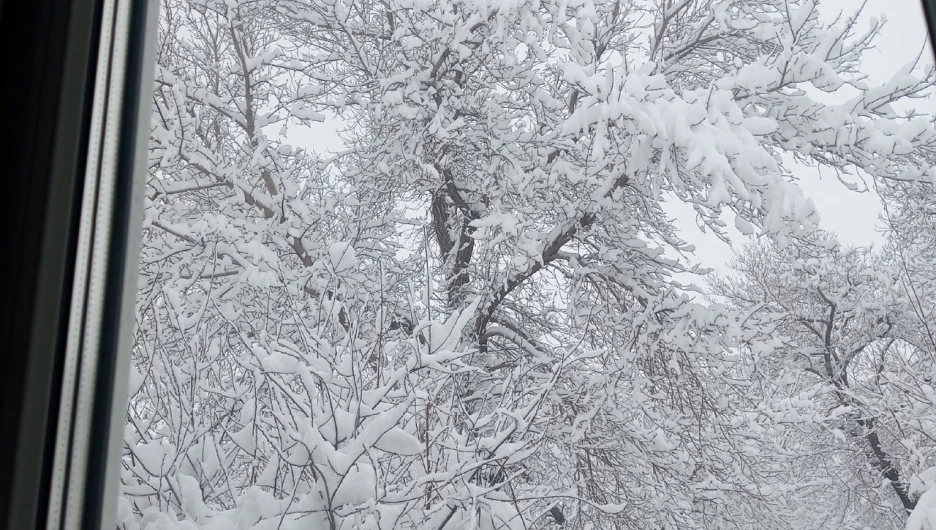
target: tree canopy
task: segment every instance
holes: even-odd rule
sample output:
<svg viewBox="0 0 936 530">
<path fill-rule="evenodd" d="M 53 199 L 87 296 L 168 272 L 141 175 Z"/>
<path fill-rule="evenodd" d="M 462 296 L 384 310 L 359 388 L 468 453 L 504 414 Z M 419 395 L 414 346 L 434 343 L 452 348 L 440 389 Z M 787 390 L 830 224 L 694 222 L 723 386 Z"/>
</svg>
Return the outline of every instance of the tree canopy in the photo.
<svg viewBox="0 0 936 530">
<path fill-rule="evenodd" d="M 902 67 L 885 84 L 870 84 L 861 66 L 885 20 L 859 28 L 857 12 L 828 18 L 817 0 L 162 0 L 130 395 L 123 455 L 120 529 L 283 529 L 706 529 L 933 528 L 936 506 L 936 391 L 934 199 L 936 140 L 933 116 L 900 112 L 900 103 L 932 93 L 936 71 L 920 59 Z M 887 246 L 845 249 L 820 228 L 814 205 L 798 186 L 793 162 L 866 177 L 887 205 Z M 701 226 L 727 240 L 726 213 L 740 233 L 758 238 L 739 252 L 730 275 L 713 280 L 704 300 L 676 278 L 701 272 L 666 209 L 667 200 L 692 205 Z M 319 153 L 301 141 L 320 121 L 339 131 L 341 151 Z M 831 104 L 819 92 L 842 95 Z"/>
</svg>

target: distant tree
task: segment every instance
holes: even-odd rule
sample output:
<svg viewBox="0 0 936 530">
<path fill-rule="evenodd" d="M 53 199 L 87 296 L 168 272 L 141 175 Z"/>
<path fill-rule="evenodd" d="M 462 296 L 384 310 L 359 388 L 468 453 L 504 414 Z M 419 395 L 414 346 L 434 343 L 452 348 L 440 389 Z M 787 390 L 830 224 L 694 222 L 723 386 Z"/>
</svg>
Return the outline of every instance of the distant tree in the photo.
<svg viewBox="0 0 936 530">
<path fill-rule="evenodd" d="M 737 274 L 713 280 L 713 292 L 736 308 L 749 308 L 756 319 L 776 326 L 777 347 L 760 355 L 760 359 L 777 371 L 764 375 L 778 395 L 811 399 L 816 412 L 838 408 L 843 413 L 817 422 L 815 417 L 800 417 L 808 441 L 806 450 L 826 453 L 824 465 L 809 470 L 808 475 L 834 478 L 844 487 L 835 492 L 842 515 L 866 523 L 874 512 L 894 515 L 893 527 L 899 527 L 917 503 L 918 493 L 910 485 L 936 461 L 934 410 L 936 396 L 930 382 L 936 364 L 927 345 L 919 342 L 921 335 L 916 302 L 906 286 L 890 246 L 879 251 L 841 248 L 829 234 L 817 233 L 782 249 L 770 244 L 749 244 L 730 264 Z"/>
</svg>

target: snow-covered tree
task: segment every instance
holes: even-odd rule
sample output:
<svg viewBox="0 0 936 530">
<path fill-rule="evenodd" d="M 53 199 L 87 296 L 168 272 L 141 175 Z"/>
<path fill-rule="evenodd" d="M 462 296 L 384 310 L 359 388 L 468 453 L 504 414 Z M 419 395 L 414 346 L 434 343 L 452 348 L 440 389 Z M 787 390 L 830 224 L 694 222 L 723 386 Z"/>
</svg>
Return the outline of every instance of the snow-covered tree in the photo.
<svg viewBox="0 0 936 530">
<path fill-rule="evenodd" d="M 781 250 L 768 244 L 749 244 L 731 263 L 737 274 L 713 281 L 714 292 L 737 308 L 750 308 L 752 317 L 775 327 L 776 347 L 759 354 L 759 360 L 770 370 L 761 376 L 771 395 L 765 395 L 762 407 L 772 407 L 770 398 L 785 397 L 809 401 L 815 413 L 836 409 L 841 413 L 817 421 L 816 416 L 799 416 L 801 435 L 808 438 L 805 452 L 825 452 L 825 464 L 810 470 L 807 474 L 828 481 L 844 521 L 852 517 L 854 524 L 871 522 L 876 513 L 892 518 L 896 528 L 916 506 L 919 492 L 910 485 L 919 482 L 936 460 L 934 398 L 931 380 L 935 364 L 930 349 L 919 344 L 920 326 L 913 297 L 906 291 L 902 275 L 887 247 L 881 252 L 864 249 L 843 249 L 828 234 L 816 233 Z M 883 519 L 877 527 L 888 527 Z"/>
<path fill-rule="evenodd" d="M 899 277 L 899 288 L 906 298 L 910 311 L 901 337 L 917 355 L 912 361 L 919 374 L 904 385 L 905 390 L 924 406 L 936 403 L 931 384 L 936 373 L 936 194 L 934 190 L 935 182 L 915 181 L 911 182 L 887 182 L 879 184 L 878 191 L 884 200 L 887 243 L 885 251 L 889 257 L 889 264 Z M 909 494 L 920 496 L 908 523 L 908 530 L 925 530 L 936 526 L 936 466 L 931 466 L 910 479 Z"/>
<path fill-rule="evenodd" d="M 890 104 L 928 91 L 936 76 L 911 64 L 882 86 L 867 85 L 859 67 L 882 23 L 859 32 L 855 16 L 824 22 L 812 0 L 555 1 L 163 0 L 134 358 L 124 461 L 123 528 L 146 527 L 147 522 L 227 528 L 539 528 L 558 523 L 574 528 L 796 528 L 810 499 L 769 437 L 778 421 L 750 416 L 752 364 L 738 349 L 770 347 L 772 329 L 743 311 L 693 302 L 672 275 L 693 270 L 690 252 L 664 210 L 665 199 L 692 204 L 704 226 L 721 234 L 721 214 L 733 210 L 741 232 L 761 231 L 783 244 L 810 232 L 817 217 L 782 163 L 782 154 L 842 171 L 857 167 L 879 182 L 915 182 L 936 174 L 927 161 L 936 141 L 930 121 L 899 116 Z M 328 155 L 288 144 L 289 135 L 317 120 L 337 124 L 345 150 Z M 851 88 L 859 94 L 835 105 L 818 103 L 809 93 Z"/>
</svg>

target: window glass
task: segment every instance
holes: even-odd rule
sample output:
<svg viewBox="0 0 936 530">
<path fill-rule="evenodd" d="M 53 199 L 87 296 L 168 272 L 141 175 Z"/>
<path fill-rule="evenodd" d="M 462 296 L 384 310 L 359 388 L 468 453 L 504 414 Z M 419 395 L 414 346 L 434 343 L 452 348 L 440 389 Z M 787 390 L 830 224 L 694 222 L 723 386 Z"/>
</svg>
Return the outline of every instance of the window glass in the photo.
<svg viewBox="0 0 936 530">
<path fill-rule="evenodd" d="M 511 2 L 326 0 L 162 0 L 146 180 L 145 208 L 121 475 L 119 529 L 526 529 L 562 526 L 579 529 L 927 529 L 936 516 L 936 245 L 936 134 L 932 93 L 936 75 L 920 6 L 915 0 L 516 0 Z"/>
</svg>

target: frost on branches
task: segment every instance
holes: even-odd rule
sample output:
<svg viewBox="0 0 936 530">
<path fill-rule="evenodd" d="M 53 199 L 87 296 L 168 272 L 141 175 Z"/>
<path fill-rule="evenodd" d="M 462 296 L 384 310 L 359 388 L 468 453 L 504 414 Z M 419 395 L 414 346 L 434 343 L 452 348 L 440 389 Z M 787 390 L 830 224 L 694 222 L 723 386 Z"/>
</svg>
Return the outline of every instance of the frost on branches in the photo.
<svg viewBox="0 0 936 530">
<path fill-rule="evenodd" d="M 826 21 L 812 0 L 519 1 L 163 0 L 154 93 L 144 236 L 118 521 L 121 529 L 454 529 L 613 528 L 667 529 L 900 528 L 926 493 L 923 471 L 932 466 L 929 362 L 913 348 L 931 348 L 914 317 L 931 323 L 931 297 L 916 301 L 895 286 L 903 279 L 921 292 L 926 248 L 902 258 L 905 268 L 867 253 L 859 259 L 822 254 L 787 276 L 780 264 L 768 280 L 803 297 L 785 309 L 769 298 L 702 305 L 673 274 L 698 272 L 662 205 L 673 198 L 692 205 L 704 227 L 727 238 L 720 216 L 730 211 L 740 232 L 763 234 L 784 249 L 802 249 L 819 219 L 783 164 L 783 156 L 844 172 L 858 169 L 877 185 L 892 189 L 893 208 L 917 212 L 920 202 L 901 199 L 932 192 L 936 136 L 930 118 L 900 115 L 892 104 L 928 93 L 936 79 L 932 70 L 909 64 L 882 86 L 867 84 L 859 66 L 884 21 L 858 28 L 855 15 Z M 317 121 L 340 128 L 344 151 L 327 155 L 286 141 Z M 828 280 L 847 306 L 830 318 L 834 344 L 816 341 L 797 319 L 823 319 L 828 306 L 813 291 Z M 812 99 L 817 90 L 850 95 L 831 106 Z M 862 281 L 857 291 L 838 280 L 853 268 Z M 853 377 L 841 359 L 862 369 Z"/>
</svg>

